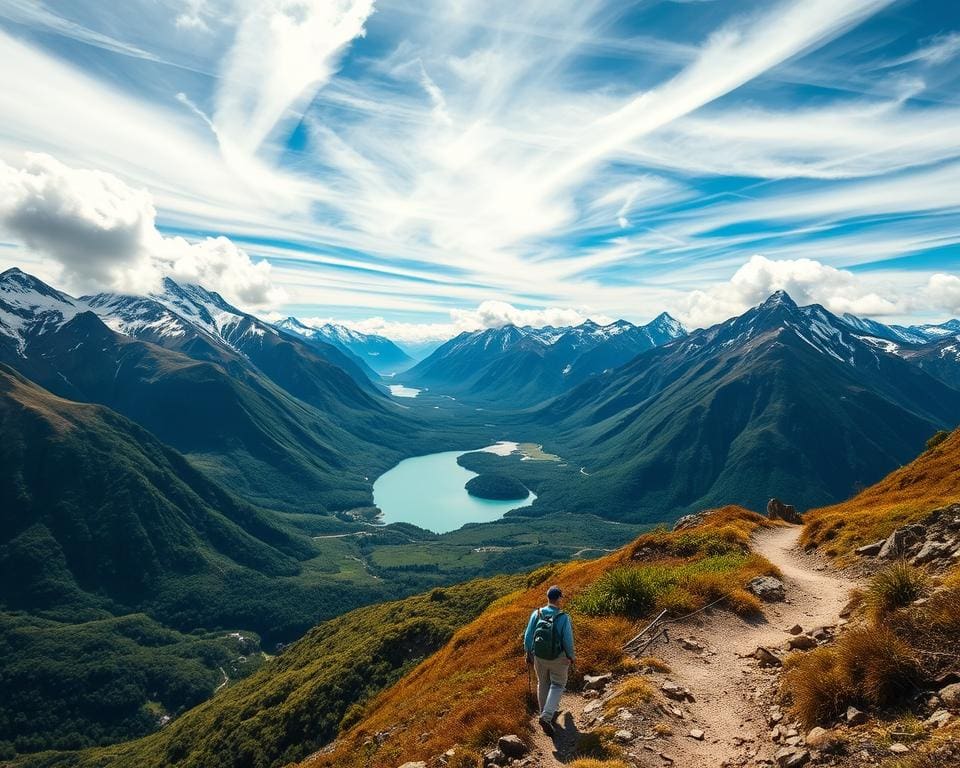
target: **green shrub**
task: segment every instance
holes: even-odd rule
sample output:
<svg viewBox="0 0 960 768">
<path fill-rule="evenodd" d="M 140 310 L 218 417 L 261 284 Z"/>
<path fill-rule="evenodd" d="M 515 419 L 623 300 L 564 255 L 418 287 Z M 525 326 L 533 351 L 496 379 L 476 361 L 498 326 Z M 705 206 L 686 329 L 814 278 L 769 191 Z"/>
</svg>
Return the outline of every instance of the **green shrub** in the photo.
<svg viewBox="0 0 960 768">
<path fill-rule="evenodd" d="M 658 566 L 641 566 L 637 567 L 620 567 L 607 572 L 595 583 L 574 601 L 574 608 L 589 615 L 620 615 L 632 618 L 638 618 L 650 613 L 656 605 L 657 598 L 667 590 L 675 581 L 675 576 L 669 569 Z"/>
<path fill-rule="evenodd" d="M 926 449 L 931 450 L 941 444 L 949 437 L 950 433 L 945 430 L 939 430 L 926 441 Z"/>
</svg>

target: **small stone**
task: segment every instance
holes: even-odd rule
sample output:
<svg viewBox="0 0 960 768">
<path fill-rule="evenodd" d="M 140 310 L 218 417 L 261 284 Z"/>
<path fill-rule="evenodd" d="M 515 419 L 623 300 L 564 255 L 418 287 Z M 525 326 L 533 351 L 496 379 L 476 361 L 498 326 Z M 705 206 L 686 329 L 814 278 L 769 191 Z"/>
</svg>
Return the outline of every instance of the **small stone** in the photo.
<svg viewBox="0 0 960 768">
<path fill-rule="evenodd" d="M 848 724 L 852 726 L 860 725 L 866 723 L 869 718 L 867 714 L 852 706 L 849 706 L 846 711 L 845 718 Z"/>
<path fill-rule="evenodd" d="M 525 756 L 529 751 L 529 747 L 516 735 L 511 735 L 501 736 L 498 742 L 498 747 L 507 757 L 515 759 Z"/>
<path fill-rule="evenodd" d="M 768 649 L 761 646 L 759 646 L 753 654 L 753 657 L 758 660 L 761 666 L 782 666 L 782 661 Z"/>
<path fill-rule="evenodd" d="M 799 768 L 807 763 L 810 759 L 810 752 L 793 747 L 786 747 L 777 751 L 774 758 L 777 765 L 781 768 Z"/>
<path fill-rule="evenodd" d="M 769 710 L 769 722 L 771 725 L 775 725 L 782 721 L 783 717 L 783 714 L 780 708 L 775 706 Z"/>
<path fill-rule="evenodd" d="M 786 744 L 791 747 L 797 747 L 802 743 L 802 739 L 799 735 L 795 735 L 785 739 Z"/>
<path fill-rule="evenodd" d="M 890 745 L 889 750 L 894 753 L 899 754 L 904 754 L 910 751 L 910 749 L 907 745 L 897 742 Z"/>
<path fill-rule="evenodd" d="M 940 729 L 948 723 L 952 716 L 946 709 L 939 709 L 932 714 L 925 721 L 926 725 Z"/>
<path fill-rule="evenodd" d="M 704 650 L 704 646 L 692 638 L 682 638 L 678 641 L 684 649 L 692 651 L 701 652 Z"/>
<path fill-rule="evenodd" d="M 945 706 L 952 708 L 960 708 L 960 683 L 953 683 L 941 689 L 938 694 Z"/>
<path fill-rule="evenodd" d="M 426 762 L 422 761 L 414 761 L 412 762 L 407 762 L 401 765 L 399 768 L 427 768 Z"/>
<path fill-rule="evenodd" d="M 602 708 L 602 702 L 595 700 L 589 703 L 585 706 L 583 710 L 584 714 L 590 714 L 599 710 Z"/>
<path fill-rule="evenodd" d="M 621 729 L 616 731 L 614 735 L 615 740 L 621 743 L 626 743 L 632 741 L 634 737 L 633 733 L 630 731 L 625 729 Z"/>
<path fill-rule="evenodd" d="M 612 681 L 613 677 L 612 672 L 599 675 L 585 675 L 583 678 L 585 690 L 602 690 Z"/>
<path fill-rule="evenodd" d="M 689 737 L 699 741 L 703 740 L 705 735 L 704 731 L 699 729 L 691 729 L 689 732 Z"/>
<path fill-rule="evenodd" d="M 686 699 L 687 695 L 684 689 L 675 683 L 669 680 L 665 680 L 661 685 L 661 690 L 667 697 L 678 701 L 682 701 Z"/>
<path fill-rule="evenodd" d="M 887 540 L 880 540 L 860 547 L 855 550 L 855 554 L 866 557 L 874 557 L 878 555 L 886 541 Z"/>
<path fill-rule="evenodd" d="M 788 645 L 791 650 L 809 650 L 818 646 L 818 644 L 816 640 L 809 636 L 805 635 L 799 635 L 788 640 Z"/>
<path fill-rule="evenodd" d="M 797 635 L 802 634 L 803 630 L 802 626 L 798 624 L 794 624 L 788 631 L 790 635 Z"/>
</svg>

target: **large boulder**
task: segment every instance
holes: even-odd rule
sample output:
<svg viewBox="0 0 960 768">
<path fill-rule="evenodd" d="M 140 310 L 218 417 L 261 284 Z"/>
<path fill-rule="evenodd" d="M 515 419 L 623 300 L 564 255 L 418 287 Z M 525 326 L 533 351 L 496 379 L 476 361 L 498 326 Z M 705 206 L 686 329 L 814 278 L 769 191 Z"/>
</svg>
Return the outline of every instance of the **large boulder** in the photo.
<svg viewBox="0 0 960 768">
<path fill-rule="evenodd" d="M 772 576 L 757 576 L 750 580 L 746 586 L 747 590 L 766 602 L 782 602 L 785 598 L 785 587 L 782 581 Z"/>
<path fill-rule="evenodd" d="M 960 683 L 953 683 L 942 688 L 938 694 L 940 698 L 946 706 L 952 709 L 960 709 Z"/>
<path fill-rule="evenodd" d="M 776 498 L 771 498 L 768 502 L 766 510 L 768 519 L 781 520 L 793 524 L 801 524 L 802 518 L 793 505 L 786 504 Z"/>
<path fill-rule="evenodd" d="M 877 556 L 882 559 L 893 559 L 903 557 L 913 545 L 917 544 L 920 540 L 920 536 L 916 530 L 916 526 L 911 526 L 897 529 L 886 539 Z"/>
<path fill-rule="evenodd" d="M 516 759 L 521 758 L 529 752 L 529 748 L 517 735 L 504 735 L 498 741 L 498 747 L 507 757 Z"/>
</svg>

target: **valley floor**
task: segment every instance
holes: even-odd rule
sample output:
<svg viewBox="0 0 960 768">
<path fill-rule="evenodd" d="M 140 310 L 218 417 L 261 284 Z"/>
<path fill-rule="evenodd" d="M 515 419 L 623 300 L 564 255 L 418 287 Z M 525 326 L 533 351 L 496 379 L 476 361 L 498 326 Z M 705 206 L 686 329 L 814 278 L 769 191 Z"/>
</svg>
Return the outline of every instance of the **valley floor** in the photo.
<svg viewBox="0 0 960 768">
<path fill-rule="evenodd" d="M 667 679 L 692 692 L 694 701 L 681 703 L 665 698 L 660 691 L 654 692 L 657 718 L 621 712 L 605 719 L 604 725 L 631 732 L 624 749 L 634 766 L 682 766 L 686 768 L 774 764 L 774 754 L 785 745 L 771 740 L 771 706 L 779 677 L 776 668 L 760 667 L 752 655 L 759 646 L 775 649 L 790 638 L 789 628 L 799 624 L 804 630 L 835 625 L 855 583 L 797 550 L 801 529 L 798 525 L 757 532 L 752 547 L 780 569 L 786 589 L 786 602 L 766 604 L 765 617 L 752 623 L 726 611 L 700 615 L 669 627 L 670 642 L 660 641 L 645 652 L 666 661 L 671 670 L 666 673 L 648 673 L 644 675 L 657 689 Z M 578 692 L 566 693 L 562 705 L 564 711 L 552 740 L 535 728 L 533 765 L 551 768 L 573 761 L 580 732 L 598 725 L 601 708 L 594 706 Z M 692 639 L 704 649 L 687 650 L 677 638 Z M 690 732 L 703 731 L 702 739 L 691 737 Z M 789 728 L 785 717 L 781 725 L 786 733 Z"/>
</svg>

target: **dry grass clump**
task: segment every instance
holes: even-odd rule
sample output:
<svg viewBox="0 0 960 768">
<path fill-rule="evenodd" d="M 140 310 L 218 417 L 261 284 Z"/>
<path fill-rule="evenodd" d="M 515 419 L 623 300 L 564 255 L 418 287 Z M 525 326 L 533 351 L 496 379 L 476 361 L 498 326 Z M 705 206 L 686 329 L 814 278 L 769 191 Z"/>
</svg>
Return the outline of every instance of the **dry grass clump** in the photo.
<svg viewBox="0 0 960 768">
<path fill-rule="evenodd" d="M 578 737 L 576 747 L 576 754 L 579 759 L 591 758 L 597 761 L 608 761 L 619 756 L 619 751 L 614 745 L 614 728 L 607 726 L 603 726 L 592 731 L 581 733 Z"/>
<path fill-rule="evenodd" d="M 821 547 L 843 558 L 851 556 L 855 547 L 885 538 L 897 528 L 920 521 L 933 509 L 960 500 L 960 430 L 955 430 L 945 439 L 934 445 L 909 464 L 893 472 L 884 479 L 845 502 L 807 512 L 801 542 L 805 547 Z"/>
<path fill-rule="evenodd" d="M 634 677 L 629 679 L 617 688 L 616 693 L 603 705 L 606 713 L 616 712 L 619 708 L 633 708 L 650 700 L 653 694 L 653 689 L 649 682 L 641 677 Z"/>
<path fill-rule="evenodd" d="M 672 671 L 670 666 L 660 658 L 652 656 L 645 656 L 637 660 L 638 666 L 641 668 L 646 668 L 656 672 L 664 673 L 668 673 Z"/>
<path fill-rule="evenodd" d="M 790 696 L 795 714 L 807 727 L 831 721 L 850 705 L 882 707 L 895 707 L 902 704 L 920 680 L 920 667 L 913 649 L 885 626 L 855 628 L 841 636 L 833 646 L 819 648 L 804 654 L 793 654 L 786 662 L 782 690 Z"/>
<path fill-rule="evenodd" d="M 925 594 L 929 581 L 927 574 L 922 570 L 901 561 L 884 568 L 873 576 L 864 595 L 864 600 L 870 615 L 874 621 L 880 621 L 893 612 L 908 606 Z"/>
</svg>

